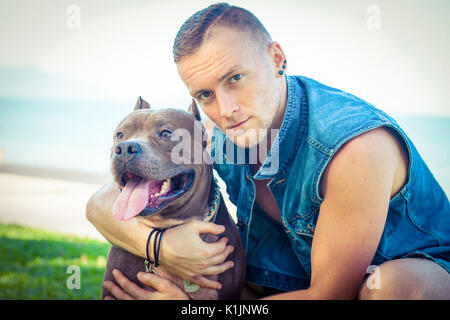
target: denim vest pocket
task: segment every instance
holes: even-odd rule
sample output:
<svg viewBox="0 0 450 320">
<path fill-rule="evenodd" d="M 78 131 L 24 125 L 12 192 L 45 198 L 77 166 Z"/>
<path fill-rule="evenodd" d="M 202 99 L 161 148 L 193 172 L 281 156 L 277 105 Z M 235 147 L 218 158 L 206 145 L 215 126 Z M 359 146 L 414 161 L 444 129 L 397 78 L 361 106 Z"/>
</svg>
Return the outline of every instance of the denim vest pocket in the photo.
<svg viewBox="0 0 450 320">
<path fill-rule="evenodd" d="M 302 265 L 309 278 L 310 278 L 311 274 L 311 250 L 313 238 L 311 235 L 303 234 L 296 233 L 296 234 L 289 233 L 292 245 L 293 250 L 298 259 Z"/>
<path fill-rule="evenodd" d="M 406 219 L 407 203 L 402 193 L 402 188 L 390 201 L 389 208 L 386 221 L 382 235 L 375 255 L 373 264 L 380 264 L 386 260 L 392 259 L 395 256 L 398 249 L 397 247 L 391 239 L 395 237 L 395 232 L 399 233 L 398 232 L 398 226 L 402 224 L 402 220 Z"/>
<path fill-rule="evenodd" d="M 289 224 L 291 225 L 292 229 L 297 235 L 302 236 L 304 235 L 312 237 L 313 236 L 320 207 L 312 207 L 302 212 L 296 212 L 293 218 L 289 219 Z"/>
<path fill-rule="evenodd" d="M 389 260 L 400 256 L 408 252 L 419 249 L 420 248 L 437 246 L 439 244 L 434 237 L 420 227 L 414 217 L 413 209 L 408 199 L 410 195 L 409 188 L 408 184 L 390 200 L 388 215 L 380 242 L 374 260 L 377 260 L 377 254 Z"/>
<path fill-rule="evenodd" d="M 433 229 L 424 223 L 419 221 L 416 216 L 416 212 L 414 212 L 413 207 L 410 203 L 407 199 L 407 214 L 409 219 L 414 226 L 415 227 L 414 231 L 419 235 L 415 238 L 423 241 L 418 242 L 427 247 L 434 247 L 440 245 L 434 234 Z"/>
</svg>

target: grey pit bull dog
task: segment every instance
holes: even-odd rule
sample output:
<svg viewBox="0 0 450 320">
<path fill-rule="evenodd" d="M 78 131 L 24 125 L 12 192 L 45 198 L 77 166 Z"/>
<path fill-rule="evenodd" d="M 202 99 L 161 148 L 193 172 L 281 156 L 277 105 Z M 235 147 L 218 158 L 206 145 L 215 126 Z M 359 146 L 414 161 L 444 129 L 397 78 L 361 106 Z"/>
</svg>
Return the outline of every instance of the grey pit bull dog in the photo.
<svg viewBox="0 0 450 320">
<path fill-rule="evenodd" d="M 161 266 L 154 268 L 157 275 L 169 279 L 186 292 L 191 299 L 239 299 L 245 277 L 246 263 L 244 250 L 236 227 L 226 208 L 213 178 L 212 165 L 203 161 L 199 164 L 194 164 L 194 152 L 205 151 L 206 145 L 205 140 L 196 141 L 192 138 L 190 144 L 191 152 L 184 150 L 185 161 L 177 164 L 172 161 L 172 150 L 180 142 L 172 137 L 177 129 L 187 130 L 193 138 L 195 129 L 205 133 L 196 108 L 190 108 L 192 113 L 174 109 L 150 110 L 150 105 L 139 97 L 134 110 L 119 123 L 114 135 L 114 142 L 111 153 L 111 171 L 115 182 L 122 190 L 113 207 L 113 215 L 119 220 L 144 219 L 146 224 L 158 228 L 170 228 L 187 222 L 192 219 L 197 219 L 214 222 L 225 226 L 226 230 L 221 236 L 225 236 L 229 239 L 228 243 L 234 246 L 234 251 L 226 258 L 234 261 L 234 267 L 218 275 L 207 277 L 222 284 L 221 290 L 200 287 L 190 284 L 179 277 L 169 273 Z M 129 279 L 142 287 L 143 286 L 137 279 L 137 273 L 146 271 L 143 258 L 134 255 L 113 245 L 109 251 L 104 280 L 116 282 L 111 272 L 117 268 Z M 216 242 L 219 236 L 209 234 L 203 240 L 207 242 Z M 111 294 L 103 288 L 102 298 Z"/>
</svg>

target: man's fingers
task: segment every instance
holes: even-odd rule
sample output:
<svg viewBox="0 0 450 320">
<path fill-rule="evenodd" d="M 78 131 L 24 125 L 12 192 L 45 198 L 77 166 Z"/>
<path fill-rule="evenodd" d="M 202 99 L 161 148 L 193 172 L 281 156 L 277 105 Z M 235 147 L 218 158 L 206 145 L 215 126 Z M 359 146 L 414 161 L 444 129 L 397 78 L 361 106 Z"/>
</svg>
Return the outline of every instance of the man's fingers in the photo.
<svg viewBox="0 0 450 320">
<path fill-rule="evenodd" d="M 222 225 L 218 225 L 214 223 L 201 221 L 197 221 L 197 229 L 199 233 L 204 233 L 215 234 L 217 235 L 222 233 L 225 231 L 225 227 Z"/>
<path fill-rule="evenodd" d="M 226 251 L 228 239 L 227 237 L 220 238 L 217 242 L 205 243 L 205 245 L 208 251 L 209 255 L 209 257 L 212 257 L 217 255 L 222 254 Z"/>
<path fill-rule="evenodd" d="M 183 290 L 175 284 L 169 280 L 150 273 L 139 272 L 137 275 L 138 280 L 145 285 L 153 287 L 156 291 L 151 294 L 151 298 L 155 300 L 185 300 L 189 298 Z"/>
<path fill-rule="evenodd" d="M 216 255 L 210 258 L 207 262 L 207 264 L 212 265 L 217 265 L 223 263 L 226 259 L 230 253 L 234 251 L 234 247 L 230 245 L 228 245 L 223 252 Z"/>
<path fill-rule="evenodd" d="M 138 280 L 145 285 L 153 288 L 158 291 L 162 291 L 168 287 L 166 287 L 168 284 L 168 280 L 167 280 L 156 275 L 152 273 L 148 273 L 140 272 L 137 275 Z"/>
<path fill-rule="evenodd" d="M 103 287 L 111 293 L 116 299 L 123 300 L 133 300 L 133 298 L 111 281 L 106 281 L 103 283 Z M 105 297 L 106 300 L 112 300 L 110 298 L 106 299 L 108 297 Z"/>
<path fill-rule="evenodd" d="M 114 271 L 113 269 L 113 274 L 116 280 L 125 292 L 131 296 L 137 299 L 148 299 L 149 297 L 149 293 L 151 293 L 147 290 L 143 289 L 125 277 L 119 270 L 115 269 Z"/>
<path fill-rule="evenodd" d="M 232 261 L 227 261 L 219 265 L 212 266 L 207 268 L 203 271 L 203 275 L 216 275 L 222 273 L 231 268 L 234 267 L 234 262 Z"/>
<path fill-rule="evenodd" d="M 191 283 L 192 282 L 196 283 L 202 287 L 220 290 L 222 288 L 222 284 L 221 286 L 220 282 L 209 279 L 203 276 L 199 276 L 195 277 L 188 279 Z"/>
</svg>

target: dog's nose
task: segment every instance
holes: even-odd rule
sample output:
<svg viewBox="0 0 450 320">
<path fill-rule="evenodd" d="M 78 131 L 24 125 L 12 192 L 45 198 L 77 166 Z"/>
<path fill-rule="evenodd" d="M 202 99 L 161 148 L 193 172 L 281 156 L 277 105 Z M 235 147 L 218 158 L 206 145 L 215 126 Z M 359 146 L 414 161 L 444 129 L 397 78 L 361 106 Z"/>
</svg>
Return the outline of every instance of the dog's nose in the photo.
<svg viewBox="0 0 450 320">
<path fill-rule="evenodd" d="M 115 149 L 115 153 L 118 155 L 125 153 L 125 156 L 130 156 L 141 153 L 142 150 L 138 142 L 132 141 L 125 141 L 118 144 Z"/>
</svg>

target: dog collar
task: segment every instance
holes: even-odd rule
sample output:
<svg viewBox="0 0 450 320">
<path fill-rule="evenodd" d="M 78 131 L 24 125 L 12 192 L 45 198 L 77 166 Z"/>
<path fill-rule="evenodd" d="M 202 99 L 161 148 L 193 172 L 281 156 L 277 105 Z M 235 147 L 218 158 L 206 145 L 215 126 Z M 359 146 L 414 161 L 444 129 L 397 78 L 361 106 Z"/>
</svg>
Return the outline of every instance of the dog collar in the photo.
<svg viewBox="0 0 450 320">
<path fill-rule="evenodd" d="M 210 206 L 209 211 L 205 218 L 202 220 L 206 222 L 210 222 L 214 223 L 216 219 L 221 197 L 220 190 L 217 181 L 217 180 L 213 175 L 213 180 L 212 182 L 214 186 L 214 198 Z M 183 280 L 183 284 L 184 290 L 190 297 L 192 300 L 192 296 L 189 294 L 193 294 L 196 292 L 200 289 L 199 285 L 186 280 Z M 206 241 L 208 234 L 204 234 L 202 238 L 203 241 Z"/>
<path fill-rule="evenodd" d="M 213 176 L 214 194 L 214 198 L 209 208 L 209 212 L 203 220 L 203 221 L 207 222 L 211 222 L 214 223 L 216 219 L 219 206 L 220 206 L 220 198 L 221 200 L 220 190 L 217 181 L 217 179 Z"/>
</svg>

